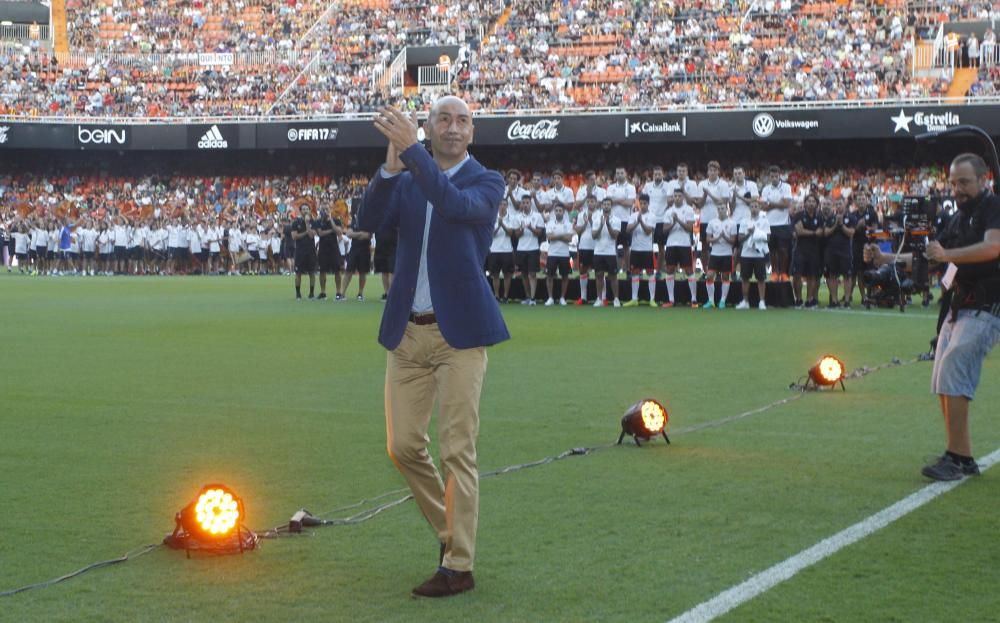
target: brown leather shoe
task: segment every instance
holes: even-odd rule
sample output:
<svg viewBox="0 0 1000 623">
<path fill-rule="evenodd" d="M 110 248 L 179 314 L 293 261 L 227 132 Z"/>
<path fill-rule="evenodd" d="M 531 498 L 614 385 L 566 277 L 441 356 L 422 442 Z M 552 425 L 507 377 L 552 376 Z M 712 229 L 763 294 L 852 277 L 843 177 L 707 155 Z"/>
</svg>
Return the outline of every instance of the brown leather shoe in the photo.
<svg viewBox="0 0 1000 623">
<path fill-rule="evenodd" d="M 471 590 L 476 586 L 471 572 L 445 571 L 440 568 L 428 581 L 413 589 L 412 594 L 418 597 L 426 597 L 430 598 L 447 597 Z"/>
</svg>

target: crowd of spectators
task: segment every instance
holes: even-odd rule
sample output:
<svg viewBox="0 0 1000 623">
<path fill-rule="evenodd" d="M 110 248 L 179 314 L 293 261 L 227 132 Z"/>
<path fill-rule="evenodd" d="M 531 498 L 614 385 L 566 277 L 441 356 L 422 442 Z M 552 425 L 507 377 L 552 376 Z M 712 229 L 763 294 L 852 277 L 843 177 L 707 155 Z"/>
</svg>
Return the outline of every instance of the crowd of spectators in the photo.
<svg viewBox="0 0 1000 623">
<path fill-rule="evenodd" d="M 270 50 L 289 50 L 327 7 L 327 3 L 310 0 L 286 0 L 278 3 L 261 0 L 235 0 L 180 2 L 173 0 L 116 0 L 109 2 L 94 0 L 67 0 L 66 5 L 68 35 L 72 49 L 83 51 L 101 51 L 133 54 L 207 52 L 250 52 Z"/>
<path fill-rule="evenodd" d="M 940 96 L 947 83 L 910 79 L 907 62 L 917 17 L 892 3 L 854 3 L 849 6 L 822 3 L 770 2 L 747 11 L 746 3 L 711 0 L 695 3 L 626 3 L 615 0 L 579 0 L 557 3 L 534 0 L 516 4 L 510 18 L 476 56 L 458 80 L 467 97 L 484 108 L 542 108 L 571 105 L 648 107 L 653 108 L 767 101 L 805 101 Z"/>
<path fill-rule="evenodd" d="M 159 66 L 140 61 L 120 62 L 112 59 L 69 62 L 61 64 L 48 53 L 30 54 L 6 47 L 0 50 L 0 115 L 43 116 L 131 116 L 136 117 L 261 115 L 267 112 L 297 71 L 293 66 L 278 64 L 260 67 L 251 72 L 235 67 L 202 67 L 196 63 Z"/>
<path fill-rule="evenodd" d="M 43 50 L 0 48 L 0 115 L 170 116 L 351 113 L 372 111 L 383 103 L 404 101 L 412 109 L 426 108 L 434 94 L 399 88 L 391 91 L 374 76 L 407 44 L 451 44 L 462 48 L 452 89 L 480 109 L 595 107 L 665 108 L 784 101 L 858 100 L 937 96 L 945 93 L 947 81 L 911 77 L 909 66 L 913 38 L 932 38 L 941 21 L 989 18 L 997 14 L 997 2 L 929 2 L 892 0 L 848 3 L 828 2 L 715 0 L 640 2 L 617 0 L 476 0 L 461 4 L 438 4 L 425 0 L 348 0 L 325 14 L 328 4 L 312 0 L 188 2 L 70 0 L 66 8 L 72 55 L 59 64 Z M 202 67 L 191 52 L 262 53 L 261 60 Z M 984 69 L 972 94 L 994 94 L 996 75 Z"/>
</svg>

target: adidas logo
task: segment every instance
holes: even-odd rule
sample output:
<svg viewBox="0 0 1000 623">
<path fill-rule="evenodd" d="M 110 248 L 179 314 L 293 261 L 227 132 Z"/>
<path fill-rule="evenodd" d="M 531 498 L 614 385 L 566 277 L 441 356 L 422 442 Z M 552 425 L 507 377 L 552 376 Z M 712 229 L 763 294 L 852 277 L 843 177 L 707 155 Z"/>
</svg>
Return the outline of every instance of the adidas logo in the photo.
<svg viewBox="0 0 1000 623">
<path fill-rule="evenodd" d="M 201 138 L 197 144 L 198 149 L 228 149 L 228 143 L 222 135 L 217 125 L 213 125 Z"/>
</svg>

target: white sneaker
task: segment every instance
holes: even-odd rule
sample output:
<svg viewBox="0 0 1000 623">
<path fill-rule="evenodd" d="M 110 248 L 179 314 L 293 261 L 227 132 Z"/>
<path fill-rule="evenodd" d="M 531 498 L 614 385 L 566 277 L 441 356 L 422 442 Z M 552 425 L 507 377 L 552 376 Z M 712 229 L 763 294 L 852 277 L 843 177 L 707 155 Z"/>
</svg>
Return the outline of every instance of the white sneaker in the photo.
<svg viewBox="0 0 1000 623">
<path fill-rule="evenodd" d="M 529 299 L 528 304 L 530 306 L 536 306 L 536 300 L 534 299 Z"/>
<path fill-rule="evenodd" d="M 603 300 L 599 299 L 593 304 L 593 307 L 603 307 L 605 303 L 604 302 Z"/>
<path fill-rule="evenodd" d="M 613 306 L 617 308 L 619 308 L 622 306 L 620 300 L 617 298 L 615 298 L 613 302 Z"/>
<path fill-rule="evenodd" d="M 758 305 L 758 309 L 761 310 L 765 310 L 768 308 L 763 300 L 761 300 Z"/>
<path fill-rule="evenodd" d="M 523 305 L 529 305 L 529 299 L 525 298 L 524 300 L 523 298 L 520 304 Z"/>
<path fill-rule="evenodd" d="M 561 298 L 559 302 L 560 306 L 566 306 L 567 304 L 567 302 L 565 298 Z"/>
<path fill-rule="evenodd" d="M 551 297 L 547 299 L 544 304 L 546 306 L 552 306 L 554 305 L 554 301 Z"/>
<path fill-rule="evenodd" d="M 749 305 L 747 301 L 743 300 L 737 305 L 736 305 L 735 309 L 740 310 L 744 310 L 749 309 Z"/>
</svg>

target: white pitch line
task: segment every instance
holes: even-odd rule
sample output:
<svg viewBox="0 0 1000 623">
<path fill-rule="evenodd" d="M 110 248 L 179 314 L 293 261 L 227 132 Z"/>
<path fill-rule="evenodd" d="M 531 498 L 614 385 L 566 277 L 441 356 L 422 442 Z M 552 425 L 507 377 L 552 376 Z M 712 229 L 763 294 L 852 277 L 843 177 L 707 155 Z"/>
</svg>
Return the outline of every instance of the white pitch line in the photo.
<svg viewBox="0 0 1000 623">
<path fill-rule="evenodd" d="M 827 557 L 883 528 L 965 482 L 968 478 L 956 481 L 932 483 L 877 513 L 806 549 L 704 602 L 673 619 L 668 623 L 704 623 L 727 613 Z M 1000 458 L 1000 448 L 979 460 L 980 471 L 985 472 Z"/>
<path fill-rule="evenodd" d="M 931 319 L 936 320 L 936 316 L 926 314 L 912 313 L 908 314 L 900 312 L 886 312 L 872 311 L 860 309 L 856 310 L 832 309 L 822 309 L 820 310 L 814 310 L 821 313 L 832 314 L 842 314 L 860 316 L 876 316 L 898 318 L 925 319 Z"/>
</svg>

